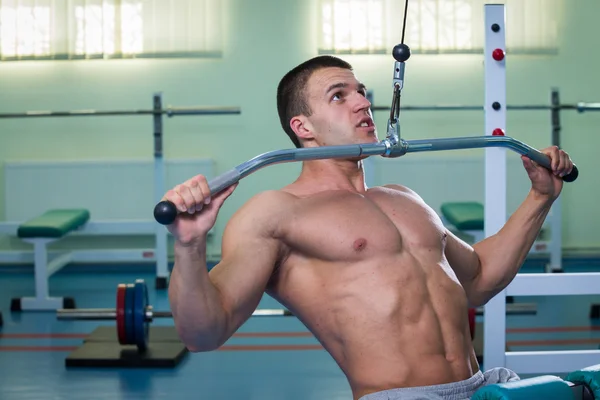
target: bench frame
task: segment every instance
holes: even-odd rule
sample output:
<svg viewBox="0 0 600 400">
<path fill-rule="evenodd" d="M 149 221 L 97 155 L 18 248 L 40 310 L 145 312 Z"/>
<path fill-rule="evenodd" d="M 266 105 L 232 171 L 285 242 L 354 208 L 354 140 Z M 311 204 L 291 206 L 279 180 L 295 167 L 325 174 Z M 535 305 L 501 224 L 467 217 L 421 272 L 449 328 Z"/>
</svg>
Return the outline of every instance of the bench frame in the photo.
<svg viewBox="0 0 600 400">
<path fill-rule="evenodd" d="M 66 252 L 49 260 L 47 245 L 63 238 L 21 238 L 22 241 L 33 244 L 34 248 L 34 267 L 35 289 L 35 297 L 26 297 L 16 298 L 12 300 L 11 307 L 11 311 L 33 310 L 42 311 L 51 310 L 53 311 L 62 308 L 75 308 L 74 302 L 71 298 L 59 297 L 50 297 L 49 292 L 49 278 L 55 273 L 72 261 L 72 252 Z"/>
<path fill-rule="evenodd" d="M 60 238 L 20 238 L 19 240 L 33 244 L 33 251 L 0 251 L 0 262 L 34 264 L 36 296 L 32 298 L 14 299 L 11 307 L 11 311 L 34 310 L 42 303 L 44 310 L 64 308 L 71 308 L 69 304 L 70 298 L 63 299 L 65 303 L 55 308 L 54 305 L 61 301 L 61 298 L 53 298 L 48 295 L 48 279 L 65 265 L 69 263 L 79 263 L 83 264 L 94 263 L 155 263 L 159 271 L 165 270 L 165 275 L 157 273 L 156 282 L 156 289 L 163 289 L 167 287 L 168 269 L 167 239 L 170 235 L 165 227 L 152 220 L 113 220 L 97 221 L 89 220 L 86 224 Z M 146 235 L 155 237 L 155 247 L 149 247 L 114 249 L 76 249 L 69 251 L 56 252 L 48 250 L 48 245 L 55 241 L 61 240 L 67 237 L 80 235 L 92 237 L 97 236 L 109 236 Z M 0 224 L 0 235 L 6 235 L 17 237 L 17 232 L 21 222 L 5 222 Z M 210 238 L 214 235 L 214 228 L 207 233 Z M 206 257 L 216 257 L 209 253 Z"/>
<path fill-rule="evenodd" d="M 571 388 L 573 395 L 574 399 L 579 400 L 594 400 L 595 396 L 591 390 L 586 384 L 580 383 L 575 383 L 568 381 L 566 381 Z"/>
</svg>

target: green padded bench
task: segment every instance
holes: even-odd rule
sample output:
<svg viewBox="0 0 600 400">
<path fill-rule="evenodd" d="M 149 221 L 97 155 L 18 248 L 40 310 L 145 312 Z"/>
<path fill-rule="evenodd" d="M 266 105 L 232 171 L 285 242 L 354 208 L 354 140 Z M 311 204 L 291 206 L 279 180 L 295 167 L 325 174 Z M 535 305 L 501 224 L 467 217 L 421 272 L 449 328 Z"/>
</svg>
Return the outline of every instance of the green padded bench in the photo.
<svg viewBox="0 0 600 400">
<path fill-rule="evenodd" d="M 472 236 L 472 243 L 477 243 L 485 238 L 484 225 L 485 216 L 484 213 L 484 205 L 478 202 L 464 201 L 462 202 L 451 202 L 443 203 L 440 208 L 443 223 L 448 227 L 453 228 L 462 233 Z M 549 242 L 537 239 L 529 253 L 543 253 L 551 251 Z M 541 231 L 544 232 L 544 227 Z"/>
<path fill-rule="evenodd" d="M 452 202 L 450 203 L 445 203 L 441 205 L 441 211 L 444 218 L 457 229 L 461 231 L 484 231 L 484 209 L 482 204 L 477 202 Z"/>
<path fill-rule="evenodd" d="M 41 215 L 23 223 L 19 227 L 17 231 L 17 236 L 22 239 L 49 238 L 62 238 L 72 231 L 78 229 L 89 221 L 90 215 L 89 211 L 84 209 L 64 209 L 60 210 L 50 210 Z"/>
<path fill-rule="evenodd" d="M 23 223 L 17 228 L 17 236 L 25 242 L 33 244 L 34 252 L 35 297 L 12 298 L 11 305 L 11 311 L 34 310 L 56 310 L 62 308 L 75 308 L 75 301 L 70 298 L 50 297 L 48 281 L 51 276 L 71 261 L 71 252 L 66 252 L 49 261 L 48 252 L 48 244 L 59 240 L 67 236 L 72 232 L 81 228 L 90 220 L 90 212 L 85 209 L 57 209 L 48 211 Z"/>
<path fill-rule="evenodd" d="M 591 366 L 569 373 L 565 378 L 565 380 L 574 384 L 588 389 L 593 395 L 592 399 L 600 399 L 600 364 Z"/>
</svg>

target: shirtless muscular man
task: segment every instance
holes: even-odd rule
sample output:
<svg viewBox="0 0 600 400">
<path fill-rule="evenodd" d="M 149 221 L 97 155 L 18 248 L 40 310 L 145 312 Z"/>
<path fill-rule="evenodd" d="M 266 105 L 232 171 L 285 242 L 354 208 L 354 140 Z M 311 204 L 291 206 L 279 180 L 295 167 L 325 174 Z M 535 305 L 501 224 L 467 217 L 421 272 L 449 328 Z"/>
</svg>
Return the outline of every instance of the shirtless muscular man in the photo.
<svg viewBox="0 0 600 400">
<path fill-rule="evenodd" d="M 362 158 L 305 161 L 297 179 L 281 189 L 262 192 L 253 197 L 231 217 L 223 233 L 221 261 L 208 273 L 206 262 L 206 238 L 224 201 L 232 194 L 237 184 L 211 197 L 205 176 L 198 175 L 168 191 L 162 199 L 174 202 L 181 214 L 168 228 L 175 238 L 175 263 L 170 282 L 169 297 L 176 329 L 190 351 L 201 352 L 217 349 L 250 317 L 265 292 L 291 311 L 309 329 L 338 364 L 348 380 L 354 399 L 468 399 L 480 386 L 519 378 L 512 371 L 501 369 L 479 371 L 468 324 L 468 307 L 482 306 L 512 281 L 525 259 L 553 203 L 561 191 L 564 177 L 574 166 L 568 154 L 554 146 L 541 151 L 551 158 L 551 172 L 522 156 L 522 163 L 533 185 L 525 199 L 498 233 L 470 247 L 445 228 L 438 216 L 412 189 L 398 185 L 366 187 Z M 336 57 L 320 56 L 304 62 L 287 73 L 278 85 L 277 105 L 282 127 L 295 145 L 303 148 L 379 142 L 364 84 L 357 79 L 350 64 Z"/>
</svg>

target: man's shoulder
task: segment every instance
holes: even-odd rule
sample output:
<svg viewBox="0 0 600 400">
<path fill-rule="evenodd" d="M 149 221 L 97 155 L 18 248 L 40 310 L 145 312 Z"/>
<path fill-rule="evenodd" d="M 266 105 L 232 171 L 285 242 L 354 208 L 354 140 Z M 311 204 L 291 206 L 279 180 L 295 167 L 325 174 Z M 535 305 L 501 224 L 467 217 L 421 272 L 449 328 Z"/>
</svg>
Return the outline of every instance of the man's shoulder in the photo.
<svg viewBox="0 0 600 400">
<path fill-rule="evenodd" d="M 240 207 L 234 213 L 227 223 L 228 227 L 242 227 L 245 232 L 251 231 L 258 235 L 261 231 L 265 236 L 274 236 L 279 230 L 281 225 L 289 214 L 289 210 L 296 196 L 279 190 L 269 190 L 255 194 Z"/>
<path fill-rule="evenodd" d="M 236 214 L 241 215 L 251 215 L 255 218 L 260 219 L 270 219 L 285 212 L 293 203 L 297 198 L 293 195 L 287 192 L 280 190 L 266 190 L 253 195 L 243 204 Z"/>
<path fill-rule="evenodd" d="M 385 189 L 397 192 L 405 193 L 410 194 L 414 194 L 416 195 L 417 193 L 411 189 L 409 187 L 398 184 L 385 184 L 387 185 L 379 186 L 379 188 Z"/>
<path fill-rule="evenodd" d="M 246 203 L 247 206 L 254 207 L 269 205 L 272 206 L 284 206 L 294 201 L 298 197 L 285 190 L 274 190 L 270 190 L 262 191 L 252 196 Z"/>
<path fill-rule="evenodd" d="M 422 200 L 421 196 L 415 191 L 411 189 L 408 187 L 398 184 L 388 184 L 386 185 L 380 186 L 379 188 L 396 193 L 407 195 L 416 199 L 421 200 Z"/>
</svg>

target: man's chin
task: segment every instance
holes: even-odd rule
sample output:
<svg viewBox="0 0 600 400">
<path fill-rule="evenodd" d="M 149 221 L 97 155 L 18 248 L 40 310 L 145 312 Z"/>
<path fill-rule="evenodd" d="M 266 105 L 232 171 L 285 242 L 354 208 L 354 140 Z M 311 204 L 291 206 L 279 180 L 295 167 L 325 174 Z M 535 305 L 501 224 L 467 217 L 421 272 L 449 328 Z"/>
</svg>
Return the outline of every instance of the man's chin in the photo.
<svg viewBox="0 0 600 400">
<path fill-rule="evenodd" d="M 377 143 L 380 141 L 376 133 L 372 133 L 374 134 L 369 134 L 363 141 L 362 143 Z"/>
</svg>

